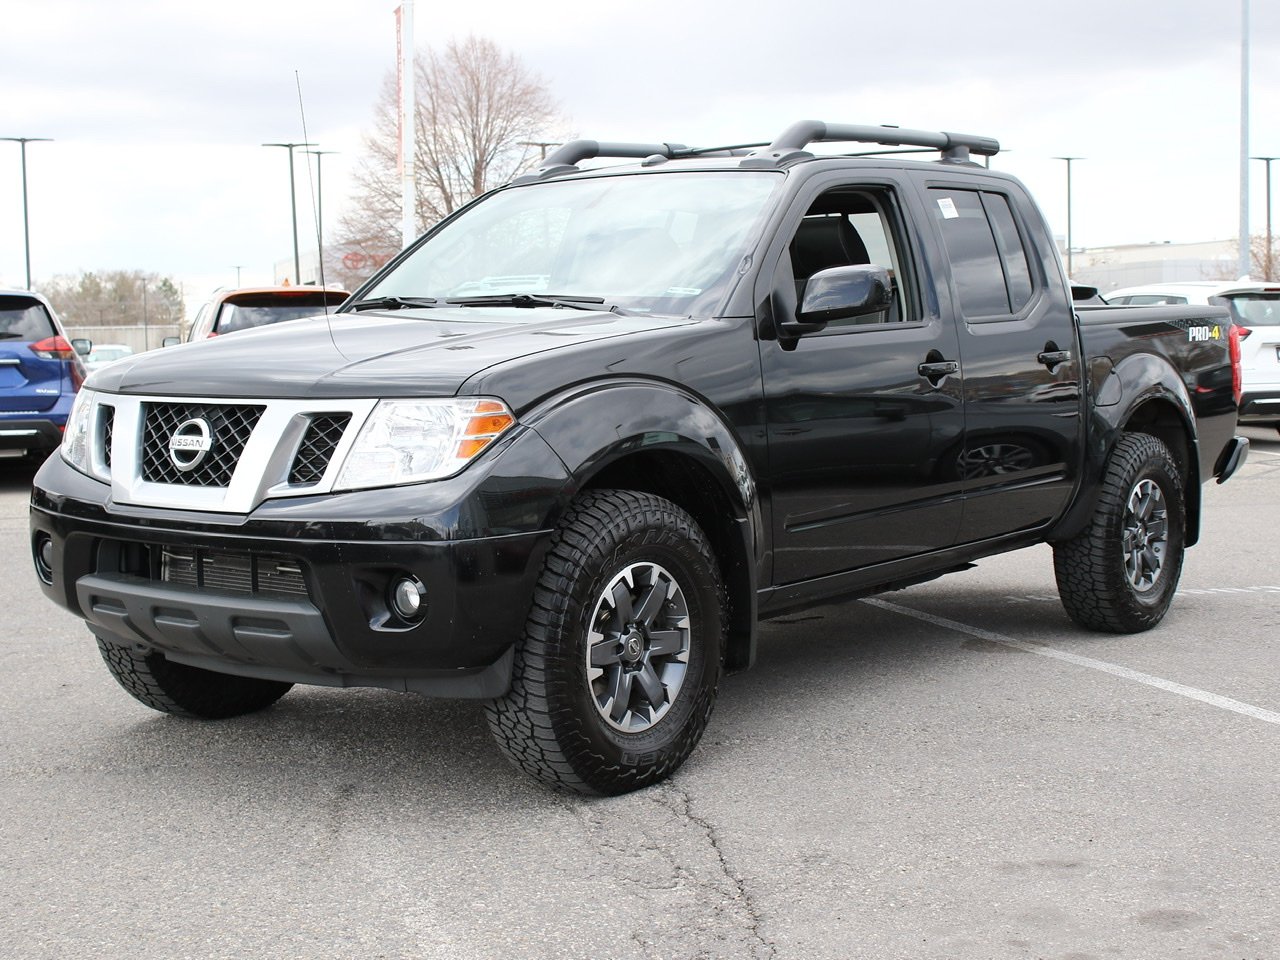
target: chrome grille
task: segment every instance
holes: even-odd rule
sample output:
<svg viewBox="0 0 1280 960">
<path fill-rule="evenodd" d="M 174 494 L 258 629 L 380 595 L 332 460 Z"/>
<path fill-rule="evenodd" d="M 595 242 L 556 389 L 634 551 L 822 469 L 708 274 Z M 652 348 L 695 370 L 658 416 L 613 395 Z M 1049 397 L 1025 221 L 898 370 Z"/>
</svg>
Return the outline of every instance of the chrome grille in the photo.
<svg viewBox="0 0 1280 960">
<path fill-rule="evenodd" d="M 322 477 L 351 418 L 350 413 L 327 413 L 313 415 L 290 470 L 288 482 L 296 485 L 317 483 Z"/>
<path fill-rule="evenodd" d="M 163 582 L 220 592 L 247 595 L 271 595 L 287 597 L 308 597 L 301 562 L 285 556 L 171 547 L 161 547 L 160 577 Z"/>
<path fill-rule="evenodd" d="M 103 461 L 106 467 L 110 469 L 111 463 L 113 431 L 115 408 L 104 404 L 101 409 L 101 425 L 103 448 Z"/>
<path fill-rule="evenodd" d="M 150 482 L 212 487 L 227 487 L 235 468 L 264 407 L 256 405 L 227 405 L 144 402 L 142 465 L 142 478 Z M 176 429 L 184 422 L 200 417 L 210 425 L 211 449 L 195 468 L 185 471 L 179 469 L 170 458 L 169 442 Z"/>
</svg>

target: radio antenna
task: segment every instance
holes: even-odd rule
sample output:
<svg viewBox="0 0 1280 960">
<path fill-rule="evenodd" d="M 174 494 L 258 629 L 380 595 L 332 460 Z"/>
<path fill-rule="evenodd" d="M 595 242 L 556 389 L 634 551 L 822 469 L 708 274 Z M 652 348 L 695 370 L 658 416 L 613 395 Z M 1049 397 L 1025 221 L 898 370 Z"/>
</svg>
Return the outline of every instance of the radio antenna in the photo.
<svg viewBox="0 0 1280 960">
<path fill-rule="evenodd" d="M 319 282 L 322 291 L 326 289 L 322 230 L 319 208 L 318 188 L 320 179 L 318 174 L 313 184 L 310 164 L 308 161 L 308 185 L 313 207 L 313 215 L 317 236 Z M 295 70 L 295 81 L 297 89 L 300 115 L 304 143 L 309 142 L 299 71 Z M 304 153 L 317 155 L 317 170 L 320 163 L 319 154 L 330 151 L 305 150 Z M 329 305 L 326 297 L 322 294 L 323 305 L 325 316 L 329 315 Z"/>
</svg>

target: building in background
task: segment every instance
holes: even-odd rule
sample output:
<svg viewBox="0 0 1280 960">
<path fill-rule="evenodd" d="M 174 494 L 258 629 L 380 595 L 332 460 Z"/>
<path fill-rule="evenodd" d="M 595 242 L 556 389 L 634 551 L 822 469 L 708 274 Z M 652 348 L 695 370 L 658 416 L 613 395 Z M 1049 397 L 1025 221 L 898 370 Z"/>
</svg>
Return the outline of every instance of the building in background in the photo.
<svg viewBox="0 0 1280 960">
<path fill-rule="evenodd" d="M 1237 241 L 1233 239 L 1192 243 L 1150 243 L 1074 249 L 1073 254 L 1073 280 L 1096 287 L 1105 298 L 1108 291 L 1133 286 L 1162 282 L 1236 279 L 1238 275 Z"/>
</svg>

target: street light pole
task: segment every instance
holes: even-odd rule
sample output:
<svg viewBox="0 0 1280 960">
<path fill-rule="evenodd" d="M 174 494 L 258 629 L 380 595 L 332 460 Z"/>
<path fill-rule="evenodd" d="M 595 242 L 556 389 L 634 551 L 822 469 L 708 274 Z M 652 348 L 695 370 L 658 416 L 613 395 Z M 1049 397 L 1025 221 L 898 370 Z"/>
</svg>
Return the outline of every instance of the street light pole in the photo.
<svg viewBox="0 0 1280 960">
<path fill-rule="evenodd" d="M 545 160 L 547 155 L 547 147 L 562 145 L 562 142 L 544 141 L 520 141 L 517 145 L 531 146 L 535 146 L 540 148 L 541 159 Z"/>
<path fill-rule="evenodd" d="M 1087 159 L 1082 157 L 1061 156 L 1053 158 L 1065 161 L 1066 165 L 1066 218 L 1067 232 L 1066 236 L 1067 258 L 1067 268 L 1068 278 L 1073 274 L 1073 261 L 1072 250 L 1073 246 L 1072 225 L 1072 186 L 1071 165 L 1073 161 Z"/>
<path fill-rule="evenodd" d="M 323 155 L 338 153 L 339 151 L 307 150 L 306 153 L 316 156 L 316 222 L 318 253 L 321 274 L 323 274 L 323 264 L 324 250 L 322 225 L 323 221 L 321 159 Z"/>
<path fill-rule="evenodd" d="M 241 270 L 243 265 L 232 265 L 232 268 L 236 270 L 237 274 L 236 286 L 238 289 L 241 285 Z"/>
<path fill-rule="evenodd" d="M 24 239 L 25 272 L 26 278 L 26 289 L 32 289 L 30 258 L 28 200 L 26 162 L 26 144 L 30 142 L 52 142 L 51 138 L 0 137 L 2 141 L 16 142 L 20 143 Z"/>
<path fill-rule="evenodd" d="M 1272 205 L 1271 163 L 1276 160 L 1280 160 L 1280 157 L 1266 156 L 1257 156 L 1250 159 L 1263 161 L 1265 165 L 1266 242 L 1264 267 L 1266 275 L 1261 279 L 1268 280 L 1273 279 Z"/>
<path fill-rule="evenodd" d="M 266 143 L 261 145 L 268 147 L 282 147 L 287 148 L 288 154 L 291 202 L 292 230 L 295 272 L 295 285 L 300 284 L 300 264 L 298 240 L 295 179 L 293 159 L 293 150 L 297 147 L 312 147 L 318 144 L 304 142 L 302 143 Z"/>
<path fill-rule="evenodd" d="M 1240 187 L 1239 232 L 1239 275 L 1242 279 L 1250 273 L 1250 260 L 1248 166 L 1249 144 L 1249 91 L 1250 17 L 1248 0 L 1241 0 L 1241 36 L 1240 123 L 1240 150 L 1239 165 Z"/>
</svg>

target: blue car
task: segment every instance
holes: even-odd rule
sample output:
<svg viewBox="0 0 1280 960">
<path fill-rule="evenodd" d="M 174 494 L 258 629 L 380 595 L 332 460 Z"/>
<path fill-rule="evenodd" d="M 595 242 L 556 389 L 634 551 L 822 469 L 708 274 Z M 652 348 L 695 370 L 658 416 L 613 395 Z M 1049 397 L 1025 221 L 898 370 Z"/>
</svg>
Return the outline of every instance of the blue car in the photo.
<svg viewBox="0 0 1280 960">
<path fill-rule="evenodd" d="M 43 457 L 59 446 L 74 397 L 85 377 L 85 369 L 79 357 L 80 348 L 87 353 L 88 341 L 73 343 L 68 341 L 48 301 L 35 292 L 0 289 L 0 458 Z"/>
</svg>

